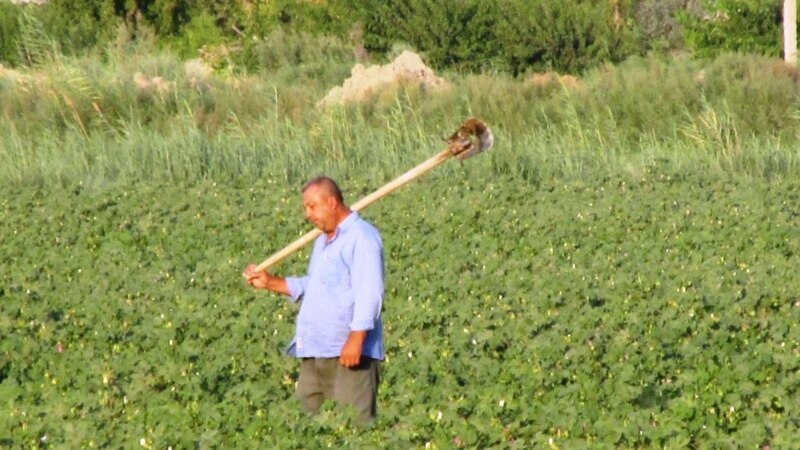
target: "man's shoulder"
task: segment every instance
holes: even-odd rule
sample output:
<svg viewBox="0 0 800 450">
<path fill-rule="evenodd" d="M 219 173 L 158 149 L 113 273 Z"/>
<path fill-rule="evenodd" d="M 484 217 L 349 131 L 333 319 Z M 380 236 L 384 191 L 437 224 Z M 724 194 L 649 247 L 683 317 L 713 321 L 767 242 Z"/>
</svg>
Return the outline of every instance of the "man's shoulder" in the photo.
<svg viewBox="0 0 800 450">
<path fill-rule="evenodd" d="M 367 220 L 362 217 L 358 217 L 357 223 L 359 227 L 363 227 L 366 229 L 371 230 L 369 231 L 379 232 L 376 226 Z"/>
<path fill-rule="evenodd" d="M 354 231 L 354 236 L 360 239 L 364 238 L 369 239 L 376 239 L 379 241 L 381 240 L 380 233 L 376 226 L 361 217 L 357 217 L 357 220 L 353 223 L 352 231 Z"/>
<path fill-rule="evenodd" d="M 360 215 L 358 212 L 354 211 L 343 223 L 347 224 L 343 227 L 348 231 L 352 230 L 356 230 L 359 232 L 373 232 L 378 233 L 377 227 L 375 226 Z"/>
</svg>

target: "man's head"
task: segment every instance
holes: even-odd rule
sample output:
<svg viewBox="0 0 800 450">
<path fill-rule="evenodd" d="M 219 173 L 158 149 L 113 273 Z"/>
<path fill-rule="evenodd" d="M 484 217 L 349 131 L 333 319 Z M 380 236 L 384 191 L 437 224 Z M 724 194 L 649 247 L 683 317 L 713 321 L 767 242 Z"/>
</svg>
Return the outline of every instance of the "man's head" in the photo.
<svg viewBox="0 0 800 450">
<path fill-rule="evenodd" d="M 303 203 L 305 208 L 305 215 L 307 219 L 323 232 L 328 233 L 333 233 L 338 225 L 351 212 L 344 203 L 341 191 L 335 181 L 327 177 L 321 176 L 313 179 L 306 183 L 302 190 Z"/>
</svg>

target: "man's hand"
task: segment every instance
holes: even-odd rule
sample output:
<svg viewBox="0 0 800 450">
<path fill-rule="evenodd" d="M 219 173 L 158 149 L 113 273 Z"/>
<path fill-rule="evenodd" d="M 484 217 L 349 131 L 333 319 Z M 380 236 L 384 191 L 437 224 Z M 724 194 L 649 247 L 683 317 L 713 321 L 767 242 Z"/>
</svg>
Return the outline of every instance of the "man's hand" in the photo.
<svg viewBox="0 0 800 450">
<path fill-rule="evenodd" d="M 258 289 L 265 289 L 282 294 L 289 295 L 289 291 L 288 286 L 284 278 L 274 276 L 264 271 L 255 271 L 255 264 L 251 264 L 246 267 L 242 273 L 246 283 Z"/>
<path fill-rule="evenodd" d="M 242 274 L 245 279 L 246 283 L 256 288 L 261 289 L 266 289 L 268 284 L 269 279 L 269 275 L 264 271 L 255 271 L 255 265 L 250 263 L 245 269 Z"/>
<path fill-rule="evenodd" d="M 366 330 L 362 331 L 351 331 L 341 351 L 340 358 L 340 364 L 345 367 L 349 368 L 358 365 L 360 362 L 363 349 L 363 345 L 366 338 L 367 332 Z"/>
</svg>

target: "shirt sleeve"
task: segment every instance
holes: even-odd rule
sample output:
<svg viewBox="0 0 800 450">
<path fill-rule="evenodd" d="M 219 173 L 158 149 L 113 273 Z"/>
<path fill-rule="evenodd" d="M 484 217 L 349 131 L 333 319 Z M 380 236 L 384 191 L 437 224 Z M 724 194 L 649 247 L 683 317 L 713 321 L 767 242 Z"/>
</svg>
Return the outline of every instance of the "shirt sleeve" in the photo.
<svg viewBox="0 0 800 450">
<path fill-rule="evenodd" d="M 286 281 L 290 299 L 294 302 L 301 300 L 307 290 L 310 279 L 310 266 L 308 271 L 303 277 L 285 277 L 285 281 Z M 315 259 L 320 247 L 320 240 L 324 236 L 320 236 L 314 242 L 311 257 L 311 262 Z"/>
<path fill-rule="evenodd" d="M 303 277 L 286 277 L 285 279 L 290 295 L 290 299 L 295 302 L 301 299 L 305 292 L 308 282 L 308 275 Z"/>
<path fill-rule="evenodd" d="M 354 249 L 351 273 L 351 278 L 354 294 L 354 307 L 353 318 L 350 324 L 351 331 L 360 331 L 373 329 L 381 311 L 384 291 L 384 266 L 382 244 L 379 235 L 367 235 L 358 239 L 354 245 Z"/>
</svg>

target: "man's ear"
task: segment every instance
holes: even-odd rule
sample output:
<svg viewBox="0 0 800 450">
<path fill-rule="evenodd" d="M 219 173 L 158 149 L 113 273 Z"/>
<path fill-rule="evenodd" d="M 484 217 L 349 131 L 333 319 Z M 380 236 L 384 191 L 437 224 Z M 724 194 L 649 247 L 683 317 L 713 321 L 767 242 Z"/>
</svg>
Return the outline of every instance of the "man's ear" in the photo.
<svg viewBox="0 0 800 450">
<path fill-rule="evenodd" d="M 330 209 L 336 209 L 338 206 L 338 201 L 335 197 L 331 195 L 332 196 L 328 196 L 325 200 L 328 205 Z"/>
</svg>

